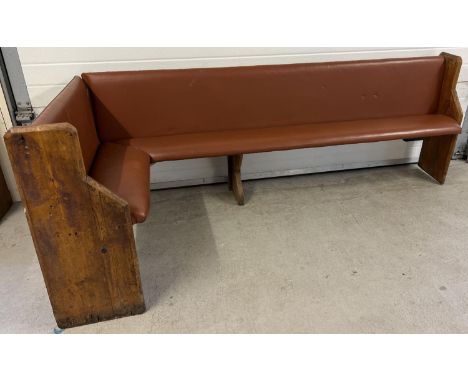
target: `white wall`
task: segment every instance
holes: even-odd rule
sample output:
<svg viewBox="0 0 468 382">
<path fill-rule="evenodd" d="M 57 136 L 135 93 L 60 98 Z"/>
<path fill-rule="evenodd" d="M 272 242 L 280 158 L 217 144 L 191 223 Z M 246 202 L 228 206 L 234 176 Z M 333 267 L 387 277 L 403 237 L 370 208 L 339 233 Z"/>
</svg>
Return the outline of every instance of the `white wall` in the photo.
<svg viewBox="0 0 468 382">
<path fill-rule="evenodd" d="M 467 63 L 463 67 L 458 88 L 460 97 L 465 110 L 468 103 L 468 48 L 446 49 L 438 48 L 19 48 L 19 54 L 33 107 L 39 113 L 74 75 L 79 75 L 83 72 L 177 68 L 231 66 L 312 62 L 435 55 L 444 50 L 462 56 Z M 420 142 L 407 143 L 399 141 L 368 144 L 248 155 L 244 158 L 243 179 L 257 178 L 268 176 L 315 172 L 390 164 L 415 162 L 419 154 Z M 210 182 L 223 180 L 226 174 L 225 158 L 212 158 L 162 163 L 152 167 L 151 181 L 154 188 Z"/>
</svg>

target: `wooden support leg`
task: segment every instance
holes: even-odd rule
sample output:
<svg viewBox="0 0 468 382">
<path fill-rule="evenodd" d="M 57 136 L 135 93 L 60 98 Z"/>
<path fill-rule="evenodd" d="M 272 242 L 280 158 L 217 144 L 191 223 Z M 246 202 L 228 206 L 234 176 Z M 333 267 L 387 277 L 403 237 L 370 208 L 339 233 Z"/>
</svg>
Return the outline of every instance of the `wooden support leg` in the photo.
<svg viewBox="0 0 468 382">
<path fill-rule="evenodd" d="M 233 191 L 236 200 L 239 205 L 244 205 L 244 193 L 241 178 L 241 167 L 243 155 L 241 154 L 236 155 L 228 156 L 228 175 L 229 189 Z"/>
<path fill-rule="evenodd" d="M 424 139 L 422 149 L 420 154 L 419 163 L 418 163 L 421 168 L 442 185 L 444 183 L 448 169 L 454 150 L 457 139 L 457 135 L 447 135 L 449 136 L 429 137 Z"/>
<path fill-rule="evenodd" d="M 68 124 L 55 124 L 33 127 L 13 128 L 4 136 L 22 200 L 55 318 L 61 329 L 144 312 L 145 309 L 129 207 L 126 202 L 86 175 L 76 129 Z"/>
</svg>

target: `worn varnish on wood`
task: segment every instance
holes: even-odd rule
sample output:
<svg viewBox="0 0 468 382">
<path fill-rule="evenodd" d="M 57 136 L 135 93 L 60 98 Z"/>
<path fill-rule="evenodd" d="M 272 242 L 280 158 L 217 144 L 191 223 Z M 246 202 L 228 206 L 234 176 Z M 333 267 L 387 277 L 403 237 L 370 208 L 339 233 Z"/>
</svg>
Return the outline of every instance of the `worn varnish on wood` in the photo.
<svg viewBox="0 0 468 382">
<path fill-rule="evenodd" d="M 85 171 L 76 129 L 67 123 L 12 129 L 5 135 L 5 140 L 27 217 L 39 261 L 57 324 L 61 329 L 144 312 L 145 306 L 140 279 L 139 269 L 129 208 L 127 203 L 88 176 Z"/>
<path fill-rule="evenodd" d="M 424 139 L 418 164 L 428 174 L 441 184 L 445 183 L 445 180 L 455 147 L 458 135 L 447 135 L 449 136 L 429 137 Z M 456 91 L 456 86 L 463 60 L 459 57 L 448 53 L 441 53 L 445 60 L 444 78 L 440 95 L 437 113 L 449 116 L 461 124 L 463 117 L 463 112 Z"/>
</svg>

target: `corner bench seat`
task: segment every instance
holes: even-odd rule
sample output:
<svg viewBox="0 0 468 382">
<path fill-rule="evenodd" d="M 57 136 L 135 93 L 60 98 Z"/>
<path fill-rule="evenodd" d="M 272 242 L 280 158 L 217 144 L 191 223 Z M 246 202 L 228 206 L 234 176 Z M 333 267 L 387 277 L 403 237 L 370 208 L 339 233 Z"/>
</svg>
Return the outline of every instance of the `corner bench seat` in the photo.
<svg viewBox="0 0 468 382">
<path fill-rule="evenodd" d="M 447 116 L 434 114 L 393 118 L 385 118 L 338 122 L 319 123 L 300 125 L 257 128 L 247 128 L 235 130 L 224 130 L 128 139 L 116 141 L 118 143 L 130 146 L 145 152 L 150 156 L 153 163 L 164 161 L 214 156 L 218 156 L 292 149 L 350 144 L 390 140 L 422 138 L 426 137 L 459 134 L 461 129 L 458 123 L 453 119 Z"/>
<path fill-rule="evenodd" d="M 89 174 L 94 179 L 123 199 L 128 203 L 133 224 L 140 223 L 145 220 L 149 212 L 150 190 L 149 179 L 150 157 L 145 153 L 135 148 L 118 144 L 110 143 L 103 143 L 99 147 Z"/>
<path fill-rule="evenodd" d="M 57 324 L 60 329 L 145 312 L 145 307 L 132 224 L 143 222 L 149 213 L 149 170 L 152 162 L 227 155 L 226 167 L 228 184 L 240 206 L 244 203 L 241 173 L 243 153 L 250 153 L 404 139 L 423 139 L 418 165 L 439 184 L 444 183 L 460 129 L 463 113 L 455 90 L 462 62 L 460 57 L 443 53 L 437 57 L 400 58 L 379 60 L 221 68 L 207 68 L 95 73 L 85 73 L 73 79 L 49 104 L 30 127 L 14 127 L 7 132 L 5 140 Z"/>
</svg>

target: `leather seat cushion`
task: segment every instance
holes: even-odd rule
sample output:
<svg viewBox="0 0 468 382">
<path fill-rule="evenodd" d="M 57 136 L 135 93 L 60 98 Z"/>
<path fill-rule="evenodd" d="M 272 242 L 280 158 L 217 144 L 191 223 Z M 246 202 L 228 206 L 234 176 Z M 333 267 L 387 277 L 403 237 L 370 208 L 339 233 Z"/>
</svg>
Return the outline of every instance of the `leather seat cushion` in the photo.
<svg viewBox="0 0 468 382">
<path fill-rule="evenodd" d="M 243 153 L 249 153 L 349 144 L 389 140 L 419 138 L 442 135 L 459 134 L 461 129 L 455 120 L 442 115 L 422 115 L 422 116 L 361 120 L 345 122 L 335 122 L 301 125 L 205 132 L 119 140 L 119 143 L 132 146 L 149 154 L 153 162 L 204 157 L 229 155 Z"/>
<path fill-rule="evenodd" d="M 145 153 L 133 147 L 110 143 L 100 145 L 94 162 L 89 175 L 94 179 L 103 185 L 123 199 L 128 202 L 133 223 L 140 223 L 145 220 L 149 212 L 150 191 L 149 190 L 149 177 L 150 157 Z"/>
</svg>

